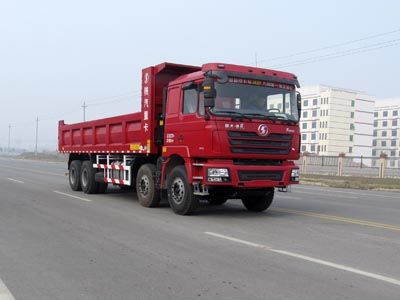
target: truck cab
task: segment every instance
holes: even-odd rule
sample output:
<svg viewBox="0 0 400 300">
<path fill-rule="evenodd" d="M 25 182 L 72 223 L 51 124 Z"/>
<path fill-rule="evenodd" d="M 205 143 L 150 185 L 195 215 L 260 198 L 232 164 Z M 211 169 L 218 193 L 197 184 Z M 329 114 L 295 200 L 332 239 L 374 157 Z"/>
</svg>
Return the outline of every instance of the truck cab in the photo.
<svg viewBox="0 0 400 300">
<path fill-rule="evenodd" d="M 300 112 L 300 100 L 295 87 L 299 85 L 297 79 L 293 74 L 262 69 L 215 63 L 203 65 L 202 70 L 181 76 L 169 83 L 166 98 L 164 117 L 165 123 L 162 153 L 166 166 L 171 158 L 178 157 L 183 158 L 187 174 L 187 180 L 193 187 L 193 195 L 206 196 L 211 204 L 220 204 L 231 198 L 257 198 L 273 197 L 274 187 L 283 187 L 298 183 L 298 169 L 292 161 L 299 158 L 300 136 L 298 123 Z M 262 206 L 255 210 L 261 210 Z"/>
</svg>

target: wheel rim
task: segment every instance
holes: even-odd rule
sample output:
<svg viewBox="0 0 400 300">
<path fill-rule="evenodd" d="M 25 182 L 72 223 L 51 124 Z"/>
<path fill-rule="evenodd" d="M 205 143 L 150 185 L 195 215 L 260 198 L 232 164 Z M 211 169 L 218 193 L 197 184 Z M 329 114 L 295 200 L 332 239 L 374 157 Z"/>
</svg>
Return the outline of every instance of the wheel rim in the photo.
<svg viewBox="0 0 400 300">
<path fill-rule="evenodd" d="M 180 178 L 175 178 L 173 182 L 172 181 L 171 192 L 171 197 L 174 202 L 179 205 L 180 204 L 183 202 L 185 195 L 185 188 L 183 180 Z"/>
<path fill-rule="evenodd" d="M 141 195 L 146 196 L 148 195 L 150 188 L 150 182 L 148 176 L 144 175 L 143 175 L 140 180 L 140 182 L 138 186 L 139 192 Z"/>
<path fill-rule="evenodd" d="M 82 173 L 82 184 L 83 186 L 87 186 L 88 180 L 88 173 L 86 169 L 84 169 Z"/>
<path fill-rule="evenodd" d="M 71 168 L 70 171 L 69 176 L 71 184 L 74 185 L 76 180 L 76 173 L 74 168 Z"/>
</svg>

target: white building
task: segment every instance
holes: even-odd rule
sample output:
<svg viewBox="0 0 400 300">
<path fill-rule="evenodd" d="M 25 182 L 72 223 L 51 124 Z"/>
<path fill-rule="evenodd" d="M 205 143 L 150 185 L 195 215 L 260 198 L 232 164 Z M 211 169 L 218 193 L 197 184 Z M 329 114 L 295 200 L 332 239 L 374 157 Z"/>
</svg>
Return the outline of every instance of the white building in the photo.
<svg viewBox="0 0 400 300">
<path fill-rule="evenodd" d="M 300 127 L 302 135 L 302 142 L 301 151 L 323 155 L 337 155 L 341 153 L 351 156 L 372 156 L 372 150 L 373 119 L 374 105 L 374 101 L 372 97 L 357 91 L 321 85 L 304 87 L 299 90 L 302 96 L 302 113 L 300 123 Z"/>
<path fill-rule="evenodd" d="M 398 99 L 393 99 L 377 100 L 375 104 L 374 118 L 373 145 L 373 155 L 378 157 L 383 153 L 391 157 L 400 157 L 400 98 Z"/>
</svg>

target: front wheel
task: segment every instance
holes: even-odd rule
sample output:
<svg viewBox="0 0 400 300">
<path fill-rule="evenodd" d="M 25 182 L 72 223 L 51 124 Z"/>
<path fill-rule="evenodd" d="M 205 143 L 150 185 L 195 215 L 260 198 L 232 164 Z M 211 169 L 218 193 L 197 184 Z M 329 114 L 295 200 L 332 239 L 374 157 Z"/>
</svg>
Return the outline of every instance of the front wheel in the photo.
<svg viewBox="0 0 400 300">
<path fill-rule="evenodd" d="M 274 195 L 274 191 L 273 189 L 264 192 L 259 195 L 243 197 L 242 200 L 243 205 L 250 211 L 254 211 L 259 212 L 264 211 L 269 208 L 272 203 Z"/>
<path fill-rule="evenodd" d="M 189 183 L 187 177 L 185 166 L 176 166 L 171 172 L 169 176 L 167 187 L 168 195 L 168 201 L 171 207 L 176 214 L 183 215 L 188 215 L 194 212 L 199 204 L 198 199 L 193 193 L 192 187 Z"/>
</svg>

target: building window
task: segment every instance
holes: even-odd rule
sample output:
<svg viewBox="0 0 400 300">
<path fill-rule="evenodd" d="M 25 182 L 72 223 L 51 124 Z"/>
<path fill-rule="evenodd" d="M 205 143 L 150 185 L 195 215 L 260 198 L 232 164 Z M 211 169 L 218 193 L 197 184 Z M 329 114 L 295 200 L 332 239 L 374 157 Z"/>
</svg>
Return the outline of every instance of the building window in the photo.
<svg viewBox="0 0 400 300">
<path fill-rule="evenodd" d="M 329 98 L 326 98 L 326 104 L 330 103 L 329 102 Z"/>
<path fill-rule="evenodd" d="M 383 111 L 383 117 L 387 117 L 388 115 L 388 111 Z"/>
<path fill-rule="evenodd" d="M 353 141 L 353 135 L 350 135 L 349 138 L 350 141 Z"/>
<path fill-rule="evenodd" d="M 303 130 L 304 129 L 307 129 L 307 124 L 305 121 L 302 125 Z"/>
<path fill-rule="evenodd" d="M 395 127 L 396 127 L 398 123 L 397 120 L 393 120 L 392 122 L 392 126 Z"/>
<path fill-rule="evenodd" d="M 398 116 L 398 111 L 396 110 L 395 109 L 392 113 L 393 116 Z"/>
<path fill-rule="evenodd" d="M 396 152 L 395 150 L 391 150 L 390 152 L 390 156 L 394 157 L 396 155 L 395 151 Z"/>
<path fill-rule="evenodd" d="M 326 116 L 328 116 L 328 110 L 326 110 Z"/>
<path fill-rule="evenodd" d="M 378 126 L 378 121 L 374 121 L 374 122 L 373 126 L 376 127 Z"/>
<path fill-rule="evenodd" d="M 377 144 L 377 140 L 374 139 L 372 145 L 372 146 L 376 146 Z"/>
<path fill-rule="evenodd" d="M 311 145 L 311 152 L 315 152 L 315 145 Z"/>
<path fill-rule="evenodd" d="M 351 112 L 351 118 L 354 118 L 354 112 Z"/>
<path fill-rule="evenodd" d="M 382 147 L 386 147 L 386 141 L 381 141 L 381 145 Z"/>
<path fill-rule="evenodd" d="M 386 131 L 382 131 L 382 137 L 386 137 L 387 136 L 387 132 Z"/>
<path fill-rule="evenodd" d="M 316 133 L 312 133 L 311 136 L 311 140 L 316 140 Z"/>
<path fill-rule="evenodd" d="M 372 150 L 372 155 L 375 156 L 376 156 L 376 150 Z"/>
<path fill-rule="evenodd" d="M 305 152 L 306 150 L 306 146 L 304 145 L 303 144 L 301 150 L 302 148 L 302 152 Z"/>
<path fill-rule="evenodd" d="M 317 148 L 317 152 L 320 152 L 320 145 L 318 145 Z"/>
<path fill-rule="evenodd" d="M 317 117 L 317 110 L 313 110 L 312 113 L 312 117 Z"/>
<path fill-rule="evenodd" d="M 374 112 L 374 117 L 378 117 L 378 112 Z"/>
<path fill-rule="evenodd" d="M 349 147 L 349 153 L 352 153 L 353 149 L 352 147 Z"/>
<path fill-rule="evenodd" d="M 313 99 L 313 105 L 317 105 L 318 101 L 318 99 Z"/>
<path fill-rule="evenodd" d="M 303 111 L 303 118 L 307 118 L 308 116 L 308 112 L 307 111 Z"/>
<path fill-rule="evenodd" d="M 354 130 L 354 124 L 350 124 L 350 130 Z"/>
<path fill-rule="evenodd" d="M 302 140 L 306 140 L 307 138 L 307 134 L 302 134 Z"/>
<path fill-rule="evenodd" d="M 395 160 L 390 160 L 390 167 L 395 167 Z"/>
<path fill-rule="evenodd" d="M 309 106 L 308 105 L 308 100 L 304 100 L 303 105 L 305 107 Z"/>
<path fill-rule="evenodd" d="M 354 107 L 355 105 L 355 100 L 351 100 L 351 106 Z"/>
<path fill-rule="evenodd" d="M 377 130 L 374 130 L 373 132 L 373 136 L 376 137 L 377 135 Z"/>
<path fill-rule="evenodd" d="M 315 122 L 312 122 L 312 128 L 316 128 L 316 126 L 317 122 L 313 121 Z"/>
<path fill-rule="evenodd" d="M 387 121 L 383 121 L 382 123 L 382 127 L 387 127 Z"/>
<path fill-rule="evenodd" d="M 397 130 L 392 130 L 392 136 L 395 137 L 397 136 Z"/>
<path fill-rule="evenodd" d="M 391 140 L 391 146 L 395 147 L 396 145 L 396 140 Z"/>
</svg>

